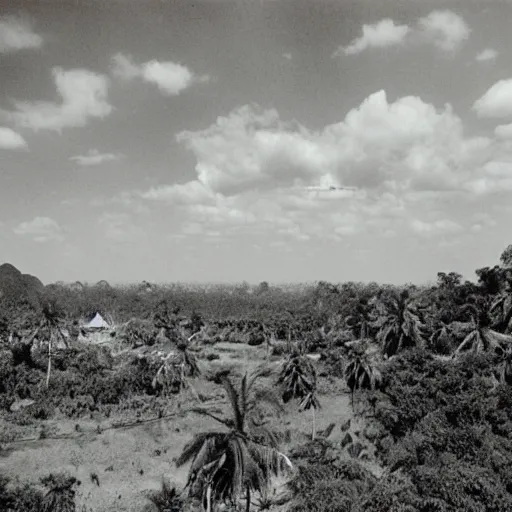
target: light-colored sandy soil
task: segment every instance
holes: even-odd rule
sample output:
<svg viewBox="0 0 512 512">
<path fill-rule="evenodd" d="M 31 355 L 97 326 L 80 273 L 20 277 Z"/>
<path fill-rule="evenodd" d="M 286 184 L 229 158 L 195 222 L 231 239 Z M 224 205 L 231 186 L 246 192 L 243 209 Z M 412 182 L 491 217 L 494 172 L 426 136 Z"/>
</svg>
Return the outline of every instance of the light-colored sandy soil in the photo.
<svg viewBox="0 0 512 512">
<path fill-rule="evenodd" d="M 75 426 L 78 422 L 85 433 L 74 439 L 44 439 L 11 445 L 6 457 L 0 459 L 9 476 L 35 481 L 51 472 L 65 471 L 81 480 L 79 495 L 79 506 L 85 505 L 95 512 L 105 512 L 142 511 L 147 500 L 144 496 L 145 491 L 159 488 L 164 477 L 180 484 L 185 484 L 187 468 L 176 469 L 172 460 L 180 454 L 185 444 L 198 432 L 222 428 L 211 419 L 192 413 L 181 416 L 122 429 L 106 430 L 100 433 L 95 431 L 98 424 L 105 426 L 105 421 L 76 421 L 66 420 L 49 422 L 60 433 L 76 434 Z M 225 343 L 209 348 L 221 355 L 221 359 L 213 362 L 201 361 L 203 367 L 233 364 L 241 371 L 250 370 L 265 361 L 265 349 Z M 352 417 L 349 396 L 345 393 L 332 393 L 319 395 L 322 407 L 317 413 L 317 429 L 322 430 L 331 423 L 337 424 L 332 436 L 341 437 L 340 425 Z M 296 403 L 287 404 L 285 416 L 278 420 L 283 429 L 290 429 L 293 444 L 304 442 L 311 434 L 311 416 L 310 412 L 298 413 Z M 193 384 L 201 391 L 216 393 L 213 384 L 200 379 Z M 182 397 L 182 410 L 192 405 L 192 397 L 188 395 Z M 93 483 L 90 476 L 95 473 L 98 477 L 100 485 Z M 277 368 L 281 362 L 274 362 Z"/>
</svg>

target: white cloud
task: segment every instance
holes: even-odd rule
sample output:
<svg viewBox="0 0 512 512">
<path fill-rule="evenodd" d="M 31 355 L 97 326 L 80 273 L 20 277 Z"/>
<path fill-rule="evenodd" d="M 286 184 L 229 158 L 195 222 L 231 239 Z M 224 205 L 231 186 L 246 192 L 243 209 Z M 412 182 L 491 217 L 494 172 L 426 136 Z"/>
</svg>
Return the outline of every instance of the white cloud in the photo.
<svg viewBox="0 0 512 512">
<path fill-rule="evenodd" d="M 125 55 L 121 53 L 116 53 L 112 58 L 111 70 L 113 75 L 124 80 L 129 80 L 133 79 L 142 75 L 142 71 L 141 66 L 135 65 L 130 55 Z"/>
<path fill-rule="evenodd" d="M 480 62 L 483 62 L 495 60 L 498 56 L 498 52 L 496 50 L 489 48 L 483 50 L 476 55 L 476 60 Z"/>
<path fill-rule="evenodd" d="M 131 80 L 138 77 L 146 82 L 156 85 L 163 94 L 171 96 L 179 95 L 183 91 L 195 83 L 209 81 L 208 75 L 197 76 L 185 66 L 181 64 L 168 61 L 161 62 L 156 60 L 152 60 L 139 65 L 135 64 L 131 56 L 118 53 L 112 57 L 112 73 L 119 78 L 126 80 Z"/>
<path fill-rule="evenodd" d="M 62 240 L 63 238 L 63 230 L 55 220 L 47 217 L 35 217 L 33 220 L 20 223 L 14 230 L 15 234 L 31 238 L 37 242 L 42 242 Z"/>
<path fill-rule="evenodd" d="M 67 127 L 84 127 L 90 118 L 103 118 L 111 114 L 112 108 L 107 99 L 109 82 L 106 76 L 84 69 L 65 70 L 56 66 L 52 71 L 53 78 L 59 95 L 62 99 L 61 103 L 57 103 L 45 101 L 14 101 L 16 111 L 6 113 L 10 118 L 20 126 L 29 128 L 35 131 L 42 130 L 53 130 L 58 132 Z"/>
<path fill-rule="evenodd" d="M 510 79 L 501 80 L 496 83 L 479 99 L 475 102 L 472 108 L 476 111 L 478 117 L 496 118 L 511 117 L 512 115 L 512 78 Z"/>
<path fill-rule="evenodd" d="M 143 65 L 143 77 L 145 81 L 157 85 L 161 92 L 168 95 L 178 95 L 184 90 L 190 86 L 192 82 L 193 76 L 187 67 L 171 62 L 160 62 L 153 60 Z"/>
<path fill-rule="evenodd" d="M 0 149 L 24 149 L 28 147 L 28 146 L 25 140 L 21 135 L 9 128 L 5 127 L 0 127 Z"/>
<path fill-rule="evenodd" d="M 152 200 L 163 201 L 175 204 L 192 204 L 210 202 L 215 199 L 215 194 L 208 188 L 199 181 L 193 181 L 183 184 L 178 184 L 158 187 L 154 187 L 145 192 L 141 196 L 145 199 Z"/>
<path fill-rule="evenodd" d="M 386 18 L 374 24 L 366 24 L 362 26 L 362 35 L 355 39 L 345 48 L 341 47 L 335 52 L 333 56 L 338 56 L 342 54 L 349 55 L 357 54 L 369 48 L 382 47 L 387 47 L 404 43 L 406 37 L 411 29 L 406 25 L 396 25 L 392 19 Z"/>
<path fill-rule="evenodd" d="M 418 219 L 413 219 L 410 223 L 412 230 L 416 233 L 423 236 L 427 236 L 435 234 L 447 234 L 459 232 L 463 229 L 459 224 L 451 220 L 447 219 L 442 219 L 429 222 L 422 221 Z"/>
<path fill-rule="evenodd" d="M 10 16 L 5 16 L 0 18 L 0 53 L 5 53 L 18 51 L 26 49 L 31 49 L 40 48 L 43 43 L 42 37 L 34 32 L 31 23 L 25 20 Z"/>
<path fill-rule="evenodd" d="M 317 130 L 311 130 L 295 121 L 284 122 L 275 109 L 261 109 L 256 105 L 245 105 L 218 119 L 205 130 L 179 132 L 176 139 L 189 149 L 195 158 L 195 178 L 186 183 L 158 186 L 130 195 L 133 204 L 146 204 L 156 201 L 164 202 L 171 211 L 175 226 L 183 226 L 176 236 L 199 235 L 198 225 L 202 225 L 202 233 L 219 232 L 224 236 L 270 234 L 299 242 L 312 239 L 338 241 L 370 232 L 378 237 L 390 237 L 405 231 L 431 236 L 460 232 L 460 227 L 452 217 L 462 203 L 512 188 L 512 144 L 497 138 L 469 137 L 464 134 L 463 124 L 449 104 L 440 109 L 414 96 L 403 97 L 389 103 L 385 91 L 378 91 L 343 116 L 340 121 Z M 305 188 L 310 185 L 355 187 L 355 191 L 310 192 Z M 464 230 L 481 221 L 467 219 L 462 215 Z"/>
<path fill-rule="evenodd" d="M 390 104 L 383 90 L 369 96 L 358 108 L 351 110 L 341 122 L 327 126 L 319 132 L 313 132 L 300 125 L 282 122 L 275 110 L 264 110 L 249 106 L 236 109 L 226 117 L 221 117 L 207 130 L 179 133 L 176 138 L 193 152 L 197 160 L 196 169 L 199 182 L 216 193 L 232 195 L 248 189 L 264 190 L 301 185 L 331 184 L 337 186 L 347 185 L 372 190 L 380 188 L 395 192 L 401 189 L 437 190 L 458 187 L 464 174 L 454 170 L 459 166 L 463 166 L 489 144 L 485 139 L 465 139 L 461 122 L 448 105 L 441 111 L 415 97 L 404 97 Z"/>
<path fill-rule="evenodd" d="M 448 10 L 435 10 L 426 16 L 419 19 L 414 27 L 403 24 L 398 24 L 393 20 L 389 18 L 382 19 L 374 24 L 363 24 L 362 29 L 362 34 L 345 47 L 341 46 L 334 52 L 333 57 L 344 55 L 354 55 L 370 48 L 379 48 L 403 45 L 408 41 L 414 41 L 432 44 L 441 50 L 447 52 L 454 52 L 470 37 L 471 29 L 460 15 Z"/>
<path fill-rule="evenodd" d="M 86 155 L 78 155 L 70 157 L 70 161 L 75 161 L 78 165 L 83 166 L 92 166 L 99 165 L 102 163 L 116 161 L 122 158 L 123 155 L 119 154 L 109 153 L 101 153 L 95 149 L 90 149 Z"/>
<path fill-rule="evenodd" d="M 283 53 L 282 57 L 288 60 L 292 60 L 293 57 L 291 53 Z"/>
<path fill-rule="evenodd" d="M 418 21 L 419 30 L 422 36 L 442 50 L 451 52 L 459 48 L 469 37 L 471 30 L 465 21 L 460 15 L 448 10 L 435 10 Z"/>
</svg>

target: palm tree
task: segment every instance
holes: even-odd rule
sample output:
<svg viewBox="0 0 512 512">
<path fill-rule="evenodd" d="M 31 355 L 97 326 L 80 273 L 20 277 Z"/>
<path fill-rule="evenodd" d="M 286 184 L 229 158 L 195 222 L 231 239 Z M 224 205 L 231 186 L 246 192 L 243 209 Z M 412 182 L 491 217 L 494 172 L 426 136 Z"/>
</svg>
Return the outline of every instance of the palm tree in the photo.
<svg viewBox="0 0 512 512">
<path fill-rule="evenodd" d="M 52 352 L 52 343 L 54 339 L 62 341 L 68 349 L 69 345 L 62 331 L 63 328 L 64 316 L 62 309 L 56 301 L 51 299 L 43 302 L 40 315 L 39 325 L 31 336 L 31 342 L 41 332 L 48 334 L 48 362 L 46 383 L 46 387 L 48 388 L 51 374 Z"/>
<path fill-rule="evenodd" d="M 365 389 L 374 390 L 381 384 L 382 378 L 380 371 L 371 361 L 363 349 L 353 350 L 351 358 L 345 369 L 345 380 L 351 392 L 351 403 L 353 409 L 354 407 L 354 395 L 356 390 Z"/>
<path fill-rule="evenodd" d="M 296 351 L 286 359 L 282 366 L 277 382 L 283 389 L 282 396 L 283 402 L 286 403 L 293 399 L 297 398 L 302 399 L 307 395 L 314 392 L 316 388 L 317 377 L 316 370 L 311 360 L 306 356 L 301 355 Z"/>
<path fill-rule="evenodd" d="M 300 411 L 312 409 L 312 439 L 315 440 L 316 432 L 315 411 L 321 407 L 316 395 L 317 379 L 317 375 L 316 370 L 312 362 L 307 356 L 300 355 L 297 350 L 283 364 L 277 383 L 283 388 L 282 398 L 284 403 L 288 402 L 292 399 L 301 399 L 299 406 Z"/>
<path fill-rule="evenodd" d="M 493 329 L 501 333 L 510 333 L 512 326 L 512 295 L 506 291 L 497 296 L 489 308 L 489 314 L 497 317 L 492 325 Z"/>
<path fill-rule="evenodd" d="M 415 309 L 408 290 L 405 289 L 398 293 L 394 291 L 387 296 L 383 293 L 379 299 L 378 308 L 383 315 L 374 325 L 380 329 L 377 335 L 377 339 L 382 345 L 383 354 L 387 357 L 391 357 L 400 351 L 405 348 L 421 345 L 424 343 L 422 331 L 422 325 L 419 317 Z"/>
<path fill-rule="evenodd" d="M 229 500 L 235 502 L 240 498 L 243 488 L 246 493 L 246 512 L 250 510 L 252 490 L 261 492 L 268 488 L 271 477 L 278 474 L 287 466 L 291 468 L 291 463 L 285 455 L 278 451 L 276 436 L 265 427 L 260 407 L 264 402 L 280 412 L 282 407 L 277 397 L 269 390 L 258 387 L 258 379 L 269 374 L 267 370 L 260 369 L 251 374 L 246 373 L 237 389 L 230 378 L 224 374 L 220 380 L 224 388 L 231 407 L 232 417 L 221 417 L 203 409 L 195 409 L 195 412 L 212 418 L 227 428 L 227 431 L 200 433 L 186 446 L 176 462 L 177 468 L 191 460 L 187 485 L 190 494 L 202 495 L 204 509 L 210 512 L 213 501 Z"/>
<path fill-rule="evenodd" d="M 500 333 L 491 328 L 491 320 L 486 302 L 484 304 L 476 302 L 467 304 L 461 308 L 460 313 L 469 313 L 470 319 L 468 323 L 470 330 L 453 354 L 454 357 L 467 350 L 471 350 L 475 352 L 501 349 L 505 346 L 511 346 L 512 342 L 512 336 Z"/>
</svg>

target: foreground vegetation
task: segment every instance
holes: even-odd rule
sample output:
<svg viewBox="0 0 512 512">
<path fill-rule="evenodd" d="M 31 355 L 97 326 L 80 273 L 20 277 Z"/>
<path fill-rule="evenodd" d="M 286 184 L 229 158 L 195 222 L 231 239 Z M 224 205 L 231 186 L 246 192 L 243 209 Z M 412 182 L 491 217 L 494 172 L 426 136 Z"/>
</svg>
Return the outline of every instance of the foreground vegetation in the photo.
<svg viewBox="0 0 512 512">
<path fill-rule="evenodd" d="M 0 271 L 0 411 L 0 438 L 6 470 L 0 481 L 0 509 L 10 511 L 75 510 L 84 485 L 74 474 L 60 474 L 51 466 L 42 481 L 34 481 L 29 473 L 19 482 L 9 471 L 10 449 L 24 437 L 52 438 L 51 425 L 73 421 L 78 436 L 85 421 L 110 422 L 108 429 L 149 420 L 187 423 L 186 442 L 176 448 L 175 471 L 184 466 L 188 471 L 183 483 L 164 481 L 160 490 L 147 494 L 147 507 L 152 510 L 264 510 L 374 512 L 488 512 L 512 510 L 512 270 L 512 245 L 502 253 L 499 265 L 476 270 L 478 282 L 463 282 L 459 273 L 439 273 L 436 286 L 380 286 L 374 283 L 317 284 L 287 289 L 267 285 L 200 288 L 149 285 L 113 288 L 104 282 L 93 286 L 55 284 L 44 287 L 30 279 L 21 287 L 11 266 Z M 77 320 L 91 317 L 98 312 L 114 324 L 99 340 L 88 339 Z M 333 410 L 334 399 L 350 396 L 351 411 Z M 299 429 L 296 417 L 308 412 L 308 427 Z M 210 420 L 205 431 L 195 417 Z M 89 477 L 100 486 L 98 474 Z M 243 355 L 231 347 L 243 347 Z"/>
</svg>

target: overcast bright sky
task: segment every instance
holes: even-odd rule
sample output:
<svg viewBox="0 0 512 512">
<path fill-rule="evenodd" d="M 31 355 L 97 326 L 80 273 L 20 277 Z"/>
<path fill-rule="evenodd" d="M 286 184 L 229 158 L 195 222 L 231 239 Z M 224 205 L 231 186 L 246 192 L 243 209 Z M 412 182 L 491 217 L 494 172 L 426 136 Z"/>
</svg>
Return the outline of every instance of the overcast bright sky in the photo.
<svg viewBox="0 0 512 512">
<path fill-rule="evenodd" d="M 502 250 L 512 241 L 510 222 L 512 211 L 512 1 L 508 0 L 231 0 L 54 0 L 3 0 L 0 21 L 0 262 L 6 261 L 44 280 L 129 282 L 138 281 L 336 281 L 423 282 L 435 279 L 437 271 L 458 271 L 473 280 L 475 268 L 496 263 Z M 310 192 L 305 186 L 351 186 L 354 190 Z"/>
</svg>

